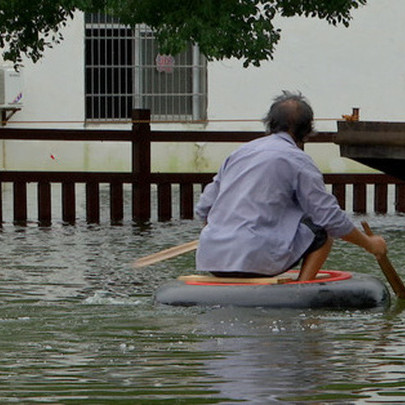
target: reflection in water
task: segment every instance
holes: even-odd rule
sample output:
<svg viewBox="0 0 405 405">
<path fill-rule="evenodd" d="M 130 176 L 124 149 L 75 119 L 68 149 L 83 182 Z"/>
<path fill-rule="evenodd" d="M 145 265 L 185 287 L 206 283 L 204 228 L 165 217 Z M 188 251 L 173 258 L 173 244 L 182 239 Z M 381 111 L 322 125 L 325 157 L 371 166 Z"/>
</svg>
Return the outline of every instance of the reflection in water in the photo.
<svg viewBox="0 0 405 405">
<path fill-rule="evenodd" d="M 0 403 L 93 403 L 238 404 L 347 404 L 404 403 L 405 392 L 403 348 L 405 341 L 405 304 L 395 300 L 389 310 L 355 311 L 268 310 L 257 308 L 176 308 L 154 304 L 153 293 L 157 286 L 193 268 L 194 256 L 189 254 L 139 270 L 131 268 L 134 259 L 196 238 L 201 224 L 193 221 L 173 221 L 161 224 L 151 223 L 144 227 L 128 224 L 121 226 L 69 226 L 55 225 L 48 229 L 31 225 L 23 229 L 5 224 L 0 235 Z M 405 278 L 403 243 L 402 216 L 367 217 L 374 230 L 386 236 L 390 245 L 389 257 L 401 275 Z M 354 246 L 338 243 L 327 264 L 329 268 L 366 272 L 382 277 L 375 259 Z"/>
<path fill-rule="evenodd" d="M 307 401 L 312 404 L 337 403 L 375 403 L 376 395 L 383 404 L 384 395 L 388 396 L 386 403 L 395 403 L 395 397 L 400 398 L 400 404 L 405 393 L 405 379 L 399 374 L 405 370 L 401 348 L 404 343 L 404 329 L 399 336 L 396 332 L 394 342 L 386 336 L 386 323 L 381 321 L 381 313 L 377 311 L 365 313 L 360 312 L 327 313 L 320 311 L 312 311 L 300 313 L 261 310 L 259 317 L 258 310 L 221 309 L 202 317 L 200 328 L 218 336 L 209 343 L 204 342 L 200 345 L 209 350 L 214 349 L 223 354 L 223 358 L 205 362 L 206 369 L 217 377 L 215 387 L 220 389 L 223 396 L 238 401 L 242 400 L 248 403 L 303 403 Z M 393 344 L 395 354 L 390 352 Z"/>
<path fill-rule="evenodd" d="M 215 349 L 226 354 L 222 359 L 205 363 L 208 370 L 219 378 L 216 387 L 221 389 L 221 394 L 234 400 L 243 400 L 249 403 L 274 403 L 293 391 L 294 393 L 305 392 L 324 380 L 325 354 L 329 348 L 323 337 L 322 326 L 318 319 L 307 318 L 304 313 L 284 312 L 276 311 L 272 312 L 256 310 L 223 309 L 205 316 L 201 328 L 215 333 L 218 337 L 210 343 Z M 206 346 L 206 341 L 201 344 Z"/>
</svg>

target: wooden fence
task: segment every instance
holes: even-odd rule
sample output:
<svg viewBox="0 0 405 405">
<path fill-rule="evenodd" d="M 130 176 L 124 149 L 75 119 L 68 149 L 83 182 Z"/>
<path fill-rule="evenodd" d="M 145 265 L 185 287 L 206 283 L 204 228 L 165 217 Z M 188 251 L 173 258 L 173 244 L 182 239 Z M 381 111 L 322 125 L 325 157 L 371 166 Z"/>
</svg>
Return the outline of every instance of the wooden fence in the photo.
<svg viewBox="0 0 405 405">
<path fill-rule="evenodd" d="M 157 188 L 157 219 L 163 221 L 173 218 L 173 185 L 179 185 L 179 217 L 183 219 L 192 219 L 194 214 L 194 202 L 195 186 L 202 188 L 211 181 L 215 173 L 151 173 L 151 142 L 246 142 L 262 136 L 263 132 L 163 131 L 150 131 L 150 112 L 146 110 L 134 110 L 132 129 L 128 131 L 114 130 L 84 130 L 26 129 L 0 128 L 0 140 L 34 140 L 99 141 L 129 142 L 132 146 L 132 163 L 130 172 L 64 172 L 42 171 L 0 171 L 0 185 L 4 183 L 13 183 L 13 221 L 17 224 L 25 224 L 27 220 L 27 183 L 37 183 L 38 223 L 42 226 L 49 226 L 52 221 L 51 191 L 53 184 L 59 183 L 61 187 L 61 206 L 62 220 L 69 224 L 75 223 L 77 215 L 76 206 L 76 185 L 80 183 L 85 184 L 86 196 L 86 219 L 88 223 L 100 223 L 100 184 L 109 184 L 110 200 L 110 219 L 112 223 L 120 223 L 124 217 L 124 185 L 129 184 L 132 191 L 131 201 L 133 221 L 148 221 L 151 217 L 151 185 Z M 325 182 L 332 185 L 332 190 L 342 207 L 346 207 L 348 188 L 351 187 L 353 212 L 363 213 L 367 212 L 368 185 L 373 185 L 374 211 L 380 213 L 386 213 L 388 209 L 388 187 L 395 187 L 395 211 L 405 213 L 405 182 L 383 174 L 325 174 Z M 319 134 L 311 142 L 333 142 L 335 133 L 324 132 Z M 0 223 L 3 223 L 3 202 L 0 193 Z"/>
</svg>

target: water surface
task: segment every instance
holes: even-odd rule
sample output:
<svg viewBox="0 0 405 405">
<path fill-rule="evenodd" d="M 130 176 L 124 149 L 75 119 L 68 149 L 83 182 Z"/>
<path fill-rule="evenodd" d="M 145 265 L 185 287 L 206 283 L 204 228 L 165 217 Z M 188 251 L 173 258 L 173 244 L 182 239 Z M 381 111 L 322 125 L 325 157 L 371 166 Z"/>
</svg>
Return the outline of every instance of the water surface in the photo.
<svg viewBox="0 0 405 405">
<path fill-rule="evenodd" d="M 405 402 L 405 364 L 403 349 L 405 343 L 404 306 L 394 298 L 390 308 L 357 311 L 305 310 L 272 310 L 260 308 L 180 308 L 154 304 L 153 293 L 159 285 L 181 274 L 187 274 L 193 269 L 194 257 L 192 253 L 136 271 L 131 266 L 134 259 L 167 247 L 196 239 L 200 228 L 199 221 L 176 221 L 139 226 L 126 222 L 121 226 L 79 224 L 70 227 L 57 223 L 50 228 L 40 228 L 33 223 L 24 228 L 5 223 L 0 234 L 0 403 L 105 404 L 392 404 Z M 390 248 L 389 256 L 400 274 L 405 279 L 404 227 L 405 217 L 398 215 L 355 217 L 356 222 L 366 218 L 374 230 L 387 238 Z M 363 272 L 383 278 L 375 259 L 358 248 L 339 241 L 327 264 L 329 268 Z"/>
</svg>

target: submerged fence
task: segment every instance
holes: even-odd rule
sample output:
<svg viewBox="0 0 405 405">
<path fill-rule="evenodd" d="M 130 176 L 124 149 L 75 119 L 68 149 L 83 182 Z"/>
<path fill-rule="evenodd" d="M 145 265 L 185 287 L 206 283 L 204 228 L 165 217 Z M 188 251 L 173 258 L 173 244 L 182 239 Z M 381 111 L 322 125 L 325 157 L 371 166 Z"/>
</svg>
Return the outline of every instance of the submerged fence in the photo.
<svg viewBox="0 0 405 405">
<path fill-rule="evenodd" d="M 216 173 L 151 173 L 151 142 L 247 142 L 264 135 L 260 132 L 173 131 L 150 131 L 150 112 L 146 110 L 134 110 L 132 129 L 127 131 L 117 130 L 90 130 L 16 129 L 4 127 L 0 129 L 0 140 L 35 140 L 100 141 L 129 142 L 131 146 L 131 172 L 65 172 L 43 171 L 0 171 L 0 184 L 11 183 L 13 188 L 13 221 L 17 224 L 25 224 L 27 220 L 27 206 L 28 202 L 27 185 L 35 182 L 37 189 L 37 220 L 40 226 L 49 226 L 52 222 L 52 187 L 57 183 L 61 188 L 61 216 L 64 223 L 74 224 L 77 218 L 76 201 L 77 184 L 85 184 L 86 222 L 91 223 L 100 223 L 100 186 L 107 183 L 109 187 L 109 205 L 110 219 L 112 223 L 120 223 L 124 217 L 124 187 L 131 187 L 131 217 L 133 221 L 148 221 L 152 215 L 151 199 L 152 189 L 156 189 L 156 215 L 159 221 L 170 220 L 175 214 L 173 213 L 174 185 L 178 187 L 179 217 L 183 219 L 192 219 L 194 215 L 194 204 L 196 188 L 198 194 Z M 372 186 L 372 209 L 379 214 L 388 212 L 389 188 L 394 188 L 394 209 L 398 212 L 405 212 L 405 182 L 384 174 L 324 174 L 325 182 L 330 185 L 342 208 L 346 208 L 349 195 L 351 199 L 351 209 L 357 213 L 366 213 L 370 204 L 370 190 L 368 186 Z M 333 142 L 335 134 L 330 132 L 318 133 L 310 142 Z M 0 223 L 3 223 L 3 201 L 0 193 Z"/>
</svg>

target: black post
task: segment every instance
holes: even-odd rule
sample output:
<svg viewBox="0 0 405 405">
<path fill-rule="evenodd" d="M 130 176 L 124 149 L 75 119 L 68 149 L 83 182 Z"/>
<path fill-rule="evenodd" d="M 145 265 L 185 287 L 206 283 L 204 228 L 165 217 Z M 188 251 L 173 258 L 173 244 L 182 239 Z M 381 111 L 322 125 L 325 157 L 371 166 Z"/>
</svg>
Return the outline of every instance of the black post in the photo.
<svg viewBox="0 0 405 405">
<path fill-rule="evenodd" d="M 151 141 L 150 118 L 150 110 L 142 109 L 135 109 L 132 113 L 132 119 L 133 123 L 132 128 L 133 137 L 132 146 L 132 172 L 138 178 L 133 184 L 133 195 L 132 199 L 133 209 L 133 221 L 146 221 L 150 219 L 151 213 L 151 193 L 150 189 L 151 159 Z"/>
<path fill-rule="evenodd" d="M 38 218 L 40 226 L 46 226 L 46 227 L 51 225 L 51 186 L 50 182 L 44 181 L 46 182 L 38 182 L 38 189 L 37 187 L 38 193 Z"/>
</svg>

